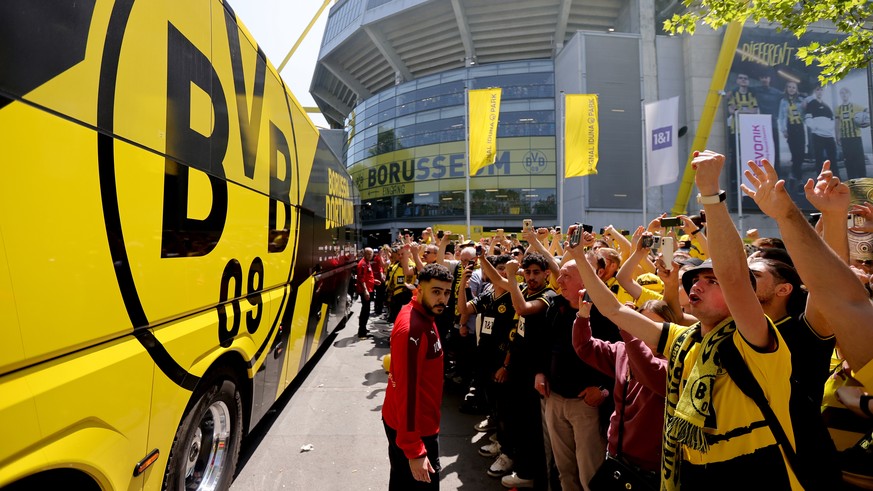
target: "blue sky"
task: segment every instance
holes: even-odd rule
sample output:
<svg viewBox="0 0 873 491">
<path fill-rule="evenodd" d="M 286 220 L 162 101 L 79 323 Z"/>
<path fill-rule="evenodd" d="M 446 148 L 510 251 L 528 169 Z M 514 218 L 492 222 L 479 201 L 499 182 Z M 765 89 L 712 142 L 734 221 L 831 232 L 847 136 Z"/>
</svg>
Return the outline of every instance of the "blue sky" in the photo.
<svg viewBox="0 0 873 491">
<path fill-rule="evenodd" d="M 236 13 L 238 18 L 247 27 L 272 63 L 277 68 L 322 5 L 322 0 L 226 0 Z M 316 23 L 283 70 L 281 75 L 295 96 L 303 106 L 316 106 L 309 93 L 309 88 L 329 10 L 329 7 L 321 15 Z M 328 127 L 324 118 L 319 114 L 309 114 L 318 127 Z"/>
</svg>

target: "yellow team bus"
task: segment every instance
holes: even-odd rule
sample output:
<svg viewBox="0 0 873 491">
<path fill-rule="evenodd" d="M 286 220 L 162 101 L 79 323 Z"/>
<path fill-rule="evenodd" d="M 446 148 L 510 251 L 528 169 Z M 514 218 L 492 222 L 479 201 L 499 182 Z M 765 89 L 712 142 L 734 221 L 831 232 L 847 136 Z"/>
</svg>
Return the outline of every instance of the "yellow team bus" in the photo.
<svg viewBox="0 0 873 491">
<path fill-rule="evenodd" d="M 0 0 L 0 347 L 0 489 L 225 490 L 232 480 L 242 437 L 261 419 L 331 332 L 341 327 L 348 316 L 348 287 L 360 238 L 356 217 L 358 194 L 334 149 L 319 133 L 228 4 L 215 0 Z"/>
</svg>

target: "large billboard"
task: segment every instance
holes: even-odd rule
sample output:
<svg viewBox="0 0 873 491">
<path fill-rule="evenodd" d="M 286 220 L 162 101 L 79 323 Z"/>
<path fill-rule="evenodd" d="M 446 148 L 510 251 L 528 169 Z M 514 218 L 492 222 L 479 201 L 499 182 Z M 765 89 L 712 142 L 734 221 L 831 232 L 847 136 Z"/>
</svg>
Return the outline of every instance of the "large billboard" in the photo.
<svg viewBox="0 0 873 491">
<path fill-rule="evenodd" d="M 731 201 L 736 207 L 737 185 L 736 163 L 756 159 L 761 153 L 752 148 L 747 154 L 738 143 L 743 140 L 742 135 L 756 129 L 740 123 L 745 119 L 751 122 L 754 118 L 739 118 L 744 114 L 770 115 L 770 127 L 768 133 L 773 135 L 771 158 L 775 162 L 779 175 L 786 180 L 789 189 L 799 206 L 810 206 L 802 196 L 802 186 L 806 179 L 816 177 L 824 160 L 831 160 L 831 167 L 843 180 L 873 176 L 873 147 L 870 123 L 870 82 L 866 70 L 854 70 L 839 82 L 821 87 L 818 80 L 819 67 L 807 65 L 796 57 L 797 48 L 812 41 L 824 43 L 835 38 L 834 34 L 808 33 L 799 40 L 789 33 L 755 27 L 746 27 L 740 40 L 725 89 L 726 120 L 730 163 L 734 161 L 731 174 Z M 743 207 L 755 208 L 750 199 L 743 199 Z"/>
</svg>

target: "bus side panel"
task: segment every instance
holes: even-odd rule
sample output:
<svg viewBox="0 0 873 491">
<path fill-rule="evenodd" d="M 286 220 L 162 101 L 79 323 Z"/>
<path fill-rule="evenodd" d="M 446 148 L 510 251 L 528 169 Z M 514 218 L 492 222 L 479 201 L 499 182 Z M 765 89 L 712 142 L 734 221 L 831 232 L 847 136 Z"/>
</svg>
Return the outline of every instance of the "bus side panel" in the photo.
<svg viewBox="0 0 873 491">
<path fill-rule="evenodd" d="M 57 468 L 73 468 L 89 474 L 105 489 L 134 489 L 142 487 L 142 478 L 132 478 L 133 465 L 147 455 L 148 421 L 154 364 L 139 342 L 132 338 L 126 337 L 8 375 L 0 379 L 0 430 L 4 443 L 0 448 L 0 487 L 37 471 Z"/>
</svg>

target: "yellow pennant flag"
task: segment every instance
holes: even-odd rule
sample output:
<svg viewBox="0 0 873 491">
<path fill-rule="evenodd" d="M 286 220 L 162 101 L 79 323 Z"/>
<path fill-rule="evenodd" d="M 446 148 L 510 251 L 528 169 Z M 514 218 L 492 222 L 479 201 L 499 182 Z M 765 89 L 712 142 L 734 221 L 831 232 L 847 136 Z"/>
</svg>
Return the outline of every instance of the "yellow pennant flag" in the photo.
<svg viewBox="0 0 873 491">
<path fill-rule="evenodd" d="M 469 160 L 470 176 L 475 176 L 479 170 L 495 162 L 496 154 L 497 128 L 502 90 L 501 88 L 489 88 L 485 89 L 470 90 L 468 94 L 469 102 Z"/>
<path fill-rule="evenodd" d="M 565 178 L 597 174 L 596 166 L 599 158 L 598 147 L 599 138 L 598 105 L 597 94 L 567 94 L 565 98 Z"/>
</svg>

